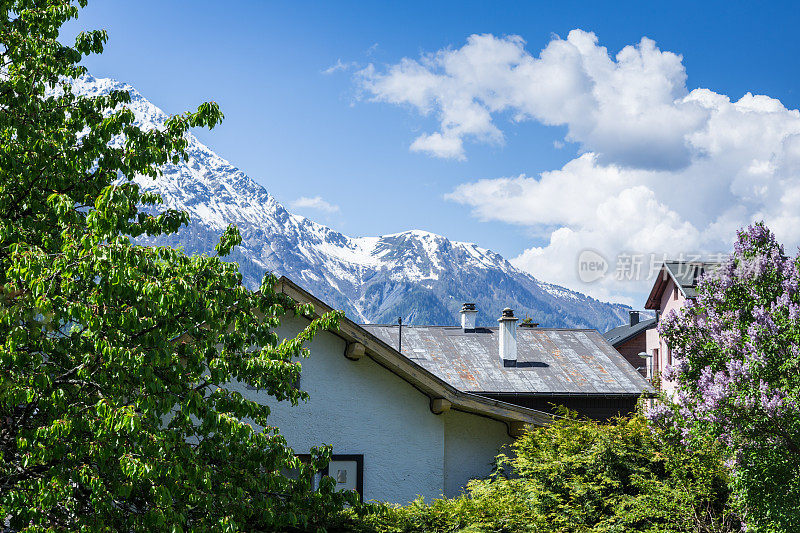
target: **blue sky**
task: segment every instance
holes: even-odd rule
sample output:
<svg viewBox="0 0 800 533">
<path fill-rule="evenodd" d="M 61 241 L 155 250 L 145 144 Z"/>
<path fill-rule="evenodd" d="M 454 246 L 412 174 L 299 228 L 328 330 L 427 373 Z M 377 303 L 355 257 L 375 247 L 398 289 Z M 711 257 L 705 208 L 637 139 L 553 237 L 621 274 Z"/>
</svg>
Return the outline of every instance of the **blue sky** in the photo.
<svg viewBox="0 0 800 533">
<path fill-rule="evenodd" d="M 419 59 L 421 54 L 462 50 L 472 34 L 490 34 L 499 42 L 513 34 L 525 39 L 524 53 L 536 58 L 543 48 L 577 28 L 593 33 L 612 59 L 622 48 L 649 36 L 660 50 L 682 55 L 686 92 L 702 87 L 736 101 L 748 92 L 767 95 L 791 109 L 799 108 L 796 60 L 800 53 L 798 10 L 788 3 L 751 6 L 731 2 L 697 3 L 592 2 L 530 3 L 475 2 L 331 3 L 233 1 L 229 2 L 187 1 L 94 1 L 68 29 L 67 37 L 81 28 L 107 28 L 110 38 L 105 54 L 86 60 L 92 74 L 126 81 L 166 112 L 180 112 L 207 100 L 217 100 L 227 118 L 212 132 L 195 132 L 209 147 L 248 173 L 287 206 L 298 198 L 319 196 L 339 210 L 327 211 L 302 206 L 295 211 L 354 236 L 387 234 L 417 227 L 496 250 L 539 276 L 603 297 L 636 298 L 643 288 L 620 289 L 612 285 L 584 287 L 556 270 L 575 270 L 568 262 L 575 247 L 555 255 L 552 234 L 562 228 L 590 236 L 589 225 L 603 222 L 509 213 L 534 207 L 499 201 L 482 204 L 482 195 L 542 194 L 525 188 L 534 182 L 498 194 L 499 179 L 524 175 L 535 181 L 541 172 L 560 170 L 586 152 L 599 154 L 601 165 L 615 165 L 645 173 L 663 170 L 658 165 L 615 159 L 611 138 L 575 133 L 584 127 L 573 118 L 532 117 L 513 121 L 524 105 L 513 104 L 491 112 L 493 125 L 502 133 L 502 142 L 488 142 L 476 131 L 463 135 L 464 158 L 408 149 L 417 137 L 445 129 L 441 113 L 450 92 L 434 94 L 427 116 L 415 102 L 405 101 L 378 85 L 403 58 Z M 734 216 L 723 204 L 711 217 L 693 218 L 680 210 L 678 197 L 660 202 L 680 215 L 671 231 L 688 222 L 700 235 Z M 622 241 L 599 242 L 595 247 L 608 256 L 627 250 L 673 253 L 682 248 L 668 239 L 649 251 L 638 235 Z M 756 205 L 747 194 L 733 224 L 779 209 L 768 202 Z M 725 240 L 686 237 L 687 250 L 724 250 Z M 662 192 L 647 180 L 670 181 L 673 174 L 637 178 L 662 201 Z M 371 63 L 375 70 L 368 86 L 357 73 Z M 468 188 L 484 178 L 492 189 Z M 327 74 L 323 71 L 339 63 L 349 67 Z M 716 184 L 720 191 L 736 188 L 736 184 Z M 673 157 L 667 148 L 659 161 Z M 544 260 L 561 266 L 543 268 Z M 692 178 L 681 174 L 676 185 Z M 587 170 L 584 180 L 595 180 Z M 575 209 L 592 209 L 577 203 Z"/>
</svg>

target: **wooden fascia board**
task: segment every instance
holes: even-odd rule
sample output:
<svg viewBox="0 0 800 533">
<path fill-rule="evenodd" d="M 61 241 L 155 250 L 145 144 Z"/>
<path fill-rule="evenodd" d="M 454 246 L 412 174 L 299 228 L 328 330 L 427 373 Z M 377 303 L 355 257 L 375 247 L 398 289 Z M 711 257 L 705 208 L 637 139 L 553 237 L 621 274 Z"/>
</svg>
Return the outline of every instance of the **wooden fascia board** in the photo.
<svg viewBox="0 0 800 533">
<path fill-rule="evenodd" d="M 509 423 L 514 422 L 522 422 L 539 426 L 545 426 L 550 424 L 555 416 L 541 411 L 524 408 L 498 400 L 494 400 L 473 394 L 457 391 L 456 396 L 451 401 L 452 409 L 482 416 L 486 416 Z"/>
<path fill-rule="evenodd" d="M 451 402 L 453 409 L 465 412 L 486 416 L 507 422 L 518 421 L 538 425 L 548 425 L 553 417 L 549 414 L 464 392 L 458 390 L 407 358 L 347 318 L 339 321 L 339 330 L 330 332 L 339 336 L 348 342 L 358 342 L 365 346 L 365 354 L 379 364 L 400 377 L 431 398 L 443 398 Z M 316 315 L 331 311 L 331 307 L 298 286 L 287 277 L 283 276 L 278 281 L 278 291 L 301 303 L 310 303 L 314 305 Z"/>
<path fill-rule="evenodd" d="M 657 276 L 656 281 L 645 303 L 645 309 L 656 310 L 660 310 L 661 299 L 668 280 L 673 278 L 665 264 L 663 264 Z"/>
</svg>

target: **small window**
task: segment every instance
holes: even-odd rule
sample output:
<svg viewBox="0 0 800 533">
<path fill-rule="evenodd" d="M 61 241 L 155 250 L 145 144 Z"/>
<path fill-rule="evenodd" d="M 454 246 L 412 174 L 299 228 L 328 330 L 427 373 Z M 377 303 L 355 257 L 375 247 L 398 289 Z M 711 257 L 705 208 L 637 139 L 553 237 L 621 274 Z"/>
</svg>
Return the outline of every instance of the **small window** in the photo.
<svg viewBox="0 0 800 533">
<path fill-rule="evenodd" d="M 654 378 L 659 369 L 659 350 L 657 349 L 653 349 L 652 365 L 651 372 L 651 378 Z"/>
<path fill-rule="evenodd" d="M 336 490 L 340 491 L 349 490 L 353 490 L 357 491 L 363 502 L 363 455 L 347 454 L 333 454 L 327 468 L 322 471 L 322 475 L 328 475 L 332 477 L 336 483 Z"/>
<path fill-rule="evenodd" d="M 673 300 L 678 300 L 678 287 L 676 286 L 674 287 L 673 288 Z"/>
<path fill-rule="evenodd" d="M 325 468 L 318 472 L 314 481 L 314 490 L 317 490 L 322 476 L 329 476 L 333 478 L 335 482 L 335 490 L 339 491 L 350 490 L 355 490 L 363 502 L 363 454 L 332 454 L 330 463 Z M 311 454 L 297 454 L 297 456 L 304 463 L 308 464 L 311 460 Z M 283 474 L 293 477 L 297 475 L 297 471 L 288 471 Z"/>
</svg>

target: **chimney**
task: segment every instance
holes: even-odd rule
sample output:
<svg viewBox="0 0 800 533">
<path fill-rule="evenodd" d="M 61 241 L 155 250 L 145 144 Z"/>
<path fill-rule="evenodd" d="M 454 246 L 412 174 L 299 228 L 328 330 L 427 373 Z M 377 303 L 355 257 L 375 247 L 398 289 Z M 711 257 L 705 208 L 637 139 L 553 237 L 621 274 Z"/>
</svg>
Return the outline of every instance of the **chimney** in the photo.
<svg viewBox="0 0 800 533">
<path fill-rule="evenodd" d="M 464 332 L 474 332 L 475 328 L 477 312 L 475 303 L 464 303 L 460 312 L 461 318 L 461 326 Z"/>
<path fill-rule="evenodd" d="M 502 317 L 498 319 L 499 325 L 499 351 L 502 364 L 507 367 L 512 366 L 516 366 L 517 358 L 516 327 L 516 323 L 518 319 L 514 317 L 513 310 L 509 308 L 505 308 L 502 313 Z"/>
<path fill-rule="evenodd" d="M 630 326 L 634 326 L 638 324 L 639 322 L 639 313 L 640 312 L 631 310 L 632 311 L 629 311 L 630 322 Z"/>
</svg>

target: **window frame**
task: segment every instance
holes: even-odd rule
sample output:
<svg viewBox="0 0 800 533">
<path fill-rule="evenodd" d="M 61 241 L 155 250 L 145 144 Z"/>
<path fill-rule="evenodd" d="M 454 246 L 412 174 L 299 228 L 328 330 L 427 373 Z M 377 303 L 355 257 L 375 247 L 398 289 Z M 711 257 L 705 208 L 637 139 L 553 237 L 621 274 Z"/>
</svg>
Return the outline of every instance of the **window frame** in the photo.
<svg viewBox="0 0 800 533">
<path fill-rule="evenodd" d="M 359 495 L 360 501 L 364 502 L 363 484 L 364 472 L 363 474 L 364 460 L 364 454 L 332 454 L 331 461 L 351 461 L 356 463 L 356 490 Z M 327 464 L 324 469 L 322 469 L 320 473 L 325 476 L 330 476 L 329 471 L 329 467 Z"/>
</svg>

